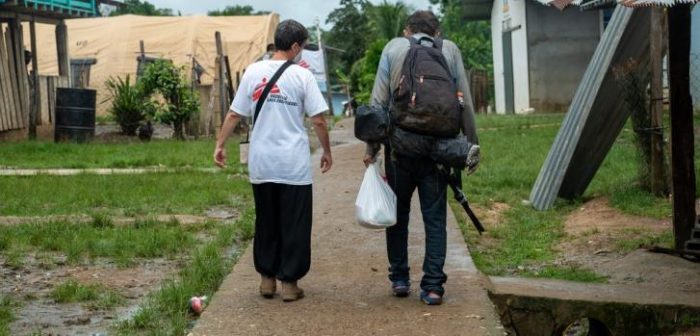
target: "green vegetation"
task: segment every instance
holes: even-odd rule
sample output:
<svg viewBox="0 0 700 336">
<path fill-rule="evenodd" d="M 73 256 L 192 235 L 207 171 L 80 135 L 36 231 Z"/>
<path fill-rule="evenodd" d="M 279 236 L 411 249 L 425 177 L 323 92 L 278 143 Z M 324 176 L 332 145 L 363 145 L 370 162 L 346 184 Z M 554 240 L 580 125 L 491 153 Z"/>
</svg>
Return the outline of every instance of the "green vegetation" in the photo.
<svg viewBox="0 0 700 336">
<path fill-rule="evenodd" d="M 119 78 L 114 78 L 110 77 L 105 84 L 109 94 L 109 98 L 112 104 L 110 111 L 111 115 L 119 125 L 124 135 L 134 136 L 142 121 L 146 119 L 148 107 L 149 106 L 143 98 L 141 93 L 136 85 L 131 83 L 130 77 L 127 73 L 125 79 Z"/>
<path fill-rule="evenodd" d="M 11 335 L 10 332 L 9 325 L 14 319 L 14 312 L 17 305 L 14 301 L 7 297 L 3 295 L 0 295 L 0 336 L 7 336 Z"/>
<path fill-rule="evenodd" d="M 84 263 L 85 259 L 108 258 L 115 261 L 119 266 L 126 267 L 133 265 L 140 258 L 155 258 L 164 257 L 171 258 L 181 255 L 198 243 L 195 234 L 202 232 L 207 232 L 215 225 L 211 223 L 185 226 L 174 220 L 169 222 L 160 222 L 153 220 L 137 220 L 133 224 L 114 226 L 103 226 L 103 223 L 95 221 L 91 223 L 72 223 L 64 221 L 15 225 L 11 226 L 0 226 L 0 252 L 5 253 L 9 256 L 14 254 L 22 256 L 28 251 L 51 252 L 58 252 L 67 256 L 68 263 L 75 264 Z"/>
<path fill-rule="evenodd" d="M 674 238 L 671 230 L 665 231 L 659 234 L 652 232 L 635 229 L 629 229 L 624 231 L 624 234 L 632 238 L 627 239 L 623 239 L 616 242 L 616 246 L 619 251 L 625 253 L 630 252 L 639 248 L 648 247 L 653 245 L 657 245 L 669 248 L 672 248 L 674 244 Z"/>
<path fill-rule="evenodd" d="M 143 76 L 138 83 L 140 93 L 147 100 L 146 106 L 154 106 L 154 114 L 152 117 L 155 121 L 172 125 L 174 129 L 174 138 L 184 141 L 184 125 L 199 112 L 199 104 L 198 97 L 192 90 L 189 82 L 185 75 L 186 71 L 184 67 L 177 67 L 171 62 L 167 60 L 157 60 L 146 68 Z M 155 95 L 162 98 L 163 99 L 154 98 Z M 147 112 L 151 109 L 146 109 Z"/>
<path fill-rule="evenodd" d="M 108 310 L 112 309 L 123 302 L 125 300 L 119 294 L 100 285 L 96 284 L 83 284 L 74 279 L 71 279 L 59 285 L 50 292 L 49 296 L 58 303 L 71 303 L 75 302 L 86 303 L 88 307 L 97 310 Z"/>
<path fill-rule="evenodd" d="M 260 15 L 265 15 L 271 13 L 268 11 L 254 11 L 253 7 L 249 5 L 236 5 L 232 6 L 227 6 L 222 10 L 213 10 L 208 12 L 208 16 L 239 16 Z"/>
<path fill-rule="evenodd" d="M 146 16 L 173 16 L 173 10 L 169 8 L 156 8 L 154 5 L 147 1 L 135 0 L 125 0 L 122 2 L 126 5 L 117 8 L 117 9 L 110 13 L 110 16 L 115 16 L 129 14 L 139 15 Z"/>
<path fill-rule="evenodd" d="M 119 335 L 185 335 L 190 317 L 188 316 L 189 300 L 192 295 L 205 295 L 211 298 L 239 256 L 239 252 L 246 248 L 243 244 L 234 252 L 228 251 L 233 241 L 245 242 L 251 239 L 253 234 L 254 212 L 250 207 L 234 226 L 220 226 L 215 239 L 197 250 L 191 260 L 180 272 L 178 276 L 165 282 L 159 291 L 153 293 L 130 320 L 120 322 L 117 329 Z"/>
<path fill-rule="evenodd" d="M 565 238 L 563 222 L 567 215 L 577 208 L 586 200 L 598 197 L 608 197 L 611 206 L 627 214 L 659 218 L 670 218 L 671 207 L 668 199 L 655 197 L 644 191 L 637 183 L 637 152 L 632 137 L 631 124 L 627 126 L 607 157 L 582 198 L 571 202 L 559 200 L 551 211 L 540 212 L 535 210 L 528 204 L 529 193 L 557 133 L 563 115 L 537 115 L 533 116 L 477 116 L 480 140 L 483 150 L 480 170 L 472 176 L 464 177 L 464 188 L 472 204 L 481 208 L 489 208 L 498 203 L 504 203 L 509 206 L 502 215 L 502 219 L 496 226 L 487 228 L 487 236 L 479 237 L 458 205 L 451 202 L 460 224 L 465 231 L 473 258 L 480 269 L 490 275 L 518 274 L 522 275 L 598 282 L 603 280 L 589 270 L 569 266 L 561 267 L 550 266 L 540 269 L 539 265 L 551 262 L 556 256 L 555 246 Z M 642 246 L 653 244 L 668 246 L 672 245 L 672 235 L 670 231 L 654 234 L 647 232 L 631 231 L 628 239 L 621 240 L 617 247 L 619 252 L 627 252 Z M 696 159 L 696 168 L 700 168 L 700 161 Z"/>
<path fill-rule="evenodd" d="M 351 94 L 361 103 L 368 102 L 382 50 L 385 44 L 393 38 L 403 36 L 406 20 L 415 9 L 400 1 L 390 2 L 385 0 L 378 4 L 374 4 L 367 0 L 340 0 L 340 5 L 327 16 L 326 23 L 334 25 L 323 37 L 330 44 L 347 52 L 329 57 L 329 69 L 337 69 L 332 75 L 332 81 L 350 85 Z M 440 20 L 442 36 L 454 42 L 462 52 L 463 60 L 466 69 L 484 70 L 492 74 L 491 28 L 489 22 L 463 22 L 463 2 L 455 0 L 431 0 L 432 4 L 440 7 L 435 12 Z"/>
<path fill-rule="evenodd" d="M 131 216 L 155 214 L 202 214 L 205 210 L 215 206 L 228 206 L 235 205 L 239 198 L 250 199 L 250 184 L 244 179 L 221 173 L 167 173 L 124 175 L 97 175 L 53 176 L 43 175 L 27 177 L 0 177 L 0 215 L 33 216 L 65 215 L 102 213 L 114 216 Z"/>
<path fill-rule="evenodd" d="M 583 282 L 594 283 L 604 283 L 608 278 L 598 275 L 593 271 L 574 266 L 565 266 L 561 267 L 555 266 L 545 266 L 545 267 L 536 272 L 528 272 L 524 273 L 525 276 L 538 277 L 563 280 Z"/>
<path fill-rule="evenodd" d="M 458 46 L 462 54 L 464 64 L 467 69 L 471 69 L 486 70 L 492 77 L 493 73 L 491 35 L 491 29 L 489 21 L 469 21 L 465 22 L 463 18 L 464 6 L 463 2 L 459 0 L 431 0 L 431 4 L 436 4 L 440 6 L 441 22 L 441 33 L 443 37 L 452 41 Z"/>
<path fill-rule="evenodd" d="M 158 166 L 170 168 L 183 168 L 187 167 L 206 168 L 214 168 L 212 156 L 214 145 L 214 139 L 205 139 L 184 142 L 171 140 L 155 140 L 149 143 L 143 143 L 139 141 L 131 143 L 115 143 L 103 144 L 99 143 L 81 144 L 76 144 L 45 142 L 0 143 L 0 167 L 19 168 L 120 168 L 151 167 Z M 231 139 L 227 149 L 229 160 L 235 170 L 241 170 L 245 167 L 238 165 L 238 152 L 237 139 Z"/>
</svg>

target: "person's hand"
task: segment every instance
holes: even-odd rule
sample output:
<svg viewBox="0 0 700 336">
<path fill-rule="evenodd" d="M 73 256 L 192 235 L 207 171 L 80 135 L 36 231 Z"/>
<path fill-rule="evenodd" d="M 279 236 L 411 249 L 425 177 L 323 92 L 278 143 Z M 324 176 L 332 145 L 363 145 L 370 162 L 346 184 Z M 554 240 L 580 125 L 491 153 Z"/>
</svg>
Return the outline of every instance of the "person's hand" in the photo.
<svg viewBox="0 0 700 336">
<path fill-rule="evenodd" d="M 474 173 L 478 168 L 480 161 L 480 146 L 478 145 L 473 145 L 470 149 L 467 158 L 466 165 L 467 171 L 467 175 L 470 175 Z"/>
<path fill-rule="evenodd" d="M 365 154 L 363 161 L 366 167 L 367 167 L 371 164 L 375 162 L 376 162 L 376 156 L 373 156 L 369 154 Z"/>
<path fill-rule="evenodd" d="M 217 166 L 221 168 L 226 168 L 226 150 L 227 149 L 218 147 L 215 149 L 214 156 L 214 161 Z"/>
<path fill-rule="evenodd" d="M 323 173 L 325 173 L 331 169 L 333 163 L 332 160 L 332 156 L 330 152 L 324 152 L 322 156 L 321 157 L 321 162 L 320 166 L 322 174 Z"/>
</svg>

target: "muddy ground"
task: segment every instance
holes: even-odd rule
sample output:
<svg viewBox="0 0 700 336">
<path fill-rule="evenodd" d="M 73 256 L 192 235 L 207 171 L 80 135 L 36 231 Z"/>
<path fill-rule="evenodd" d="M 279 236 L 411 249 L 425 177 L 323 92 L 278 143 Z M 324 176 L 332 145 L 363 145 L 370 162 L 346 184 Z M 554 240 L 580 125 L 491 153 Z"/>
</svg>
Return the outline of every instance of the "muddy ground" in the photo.
<svg viewBox="0 0 700 336">
<path fill-rule="evenodd" d="M 138 261 L 136 266 L 124 269 L 108 261 L 96 261 L 90 265 L 67 265 L 63 256 L 42 254 L 39 258 L 34 252 L 25 257 L 25 264 L 18 268 L 0 267 L 0 292 L 9 294 L 13 299 L 21 302 L 21 306 L 16 312 L 16 320 L 11 325 L 11 335 L 107 335 L 110 326 L 120 319 L 128 317 L 137 310 L 139 305 L 147 294 L 157 289 L 162 281 L 172 275 L 180 268 L 180 261 L 160 259 Z M 82 284 L 99 284 L 120 294 L 125 302 L 114 310 L 96 310 L 84 303 L 69 303 L 57 304 L 50 296 L 51 291 L 59 285 L 71 279 L 76 280 Z M 6 265 L 5 257 L 0 257 L 0 264 Z M 52 262 L 45 262 L 48 256 Z"/>
<path fill-rule="evenodd" d="M 645 245 L 628 253 L 620 251 L 618 241 L 632 238 L 641 234 L 650 234 L 659 235 L 663 232 L 672 230 L 671 219 L 656 219 L 627 215 L 609 206 L 606 198 L 597 198 L 586 203 L 568 217 L 565 223 L 566 238 L 557 248 L 560 254 L 555 263 L 563 265 L 577 265 L 592 270 L 601 275 L 608 277 L 608 282 L 616 284 L 640 284 L 655 287 L 674 288 L 685 291 L 700 292 L 700 263 L 691 261 L 675 256 L 665 254 L 648 252 Z"/>
</svg>

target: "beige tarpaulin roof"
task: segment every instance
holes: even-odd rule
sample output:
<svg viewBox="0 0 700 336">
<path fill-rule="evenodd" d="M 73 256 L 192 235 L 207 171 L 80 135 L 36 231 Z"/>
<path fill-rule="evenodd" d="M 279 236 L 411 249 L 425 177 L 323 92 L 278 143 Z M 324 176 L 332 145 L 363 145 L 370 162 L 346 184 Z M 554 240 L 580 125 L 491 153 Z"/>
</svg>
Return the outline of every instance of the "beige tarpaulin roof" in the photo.
<svg viewBox="0 0 700 336">
<path fill-rule="evenodd" d="M 205 83 L 211 83 L 215 72 L 216 47 L 215 32 L 219 31 L 222 35 L 224 54 L 228 55 L 232 73 L 243 71 L 245 67 L 263 54 L 267 44 L 273 42 L 275 29 L 279 21 L 277 13 L 264 16 L 244 16 L 222 17 L 195 16 L 179 17 L 148 17 L 129 15 L 114 17 L 67 20 L 70 58 L 97 58 L 97 64 L 93 66 L 91 72 L 90 87 L 98 90 L 98 104 L 105 100 L 104 82 L 111 76 L 123 76 L 130 74 L 135 77 L 139 52 L 139 41 L 143 40 L 147 56 L 167 58 L 176 64 L 191 67 L 193 55 L 207 71 L 201 80 Z M 58 67 L 55 40 L 55 25 L 37 25 L 37 46 L 39 53 L 38 62 L 39 72 L 43 75 L 58 75 Z M 105 114 L 108 103 L 98 107 L 98 114 Z M 27 26 L 25 30 L 27 47 L 29 47 L 29 30 Z"/>
</svg>

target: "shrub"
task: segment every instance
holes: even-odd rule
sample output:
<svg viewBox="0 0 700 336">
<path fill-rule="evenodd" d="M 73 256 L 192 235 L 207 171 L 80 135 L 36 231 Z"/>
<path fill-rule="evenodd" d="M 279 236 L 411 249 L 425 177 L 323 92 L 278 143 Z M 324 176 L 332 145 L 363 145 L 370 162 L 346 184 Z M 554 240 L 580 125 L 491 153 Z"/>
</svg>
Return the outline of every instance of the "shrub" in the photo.
<svg viewBox="0 0 700 336">
<path fill-rule="evenodd" d="M 106 85 L 109 92 L 112 103 L 110 111 L 116 121 L 119 125 L 123 134 L 131 136 L 136 135 L 136 131 L 142 121 L 146 118 L 147 106 L 145 100 L 136 86 L 131 84 L 130 77 L 128 74 L 125 79 L 119 77 L 115 78 L 111 77 L 107 80 Z"/>
<path fill-rule="evenodd" d="M 144 96 L 151 97 L 150 100 L 155 106 L 153 117 L 154 120 L 172 125 L 175 131 L 174 136 L 178 139 L 184 139 L 184 126 L 199 110 L 199 103 L 196 95 L 191 90 L 187 80 L 184 75 L 184 68 L 174 66 L 169 60 L 158 60 L 147 67 L 142 78 L 140 80 L 139 84 Z M 163 98 L 162 100 L 157 100 L 153 98 L 156 94 L 160 94 Z"/>
</svg>

